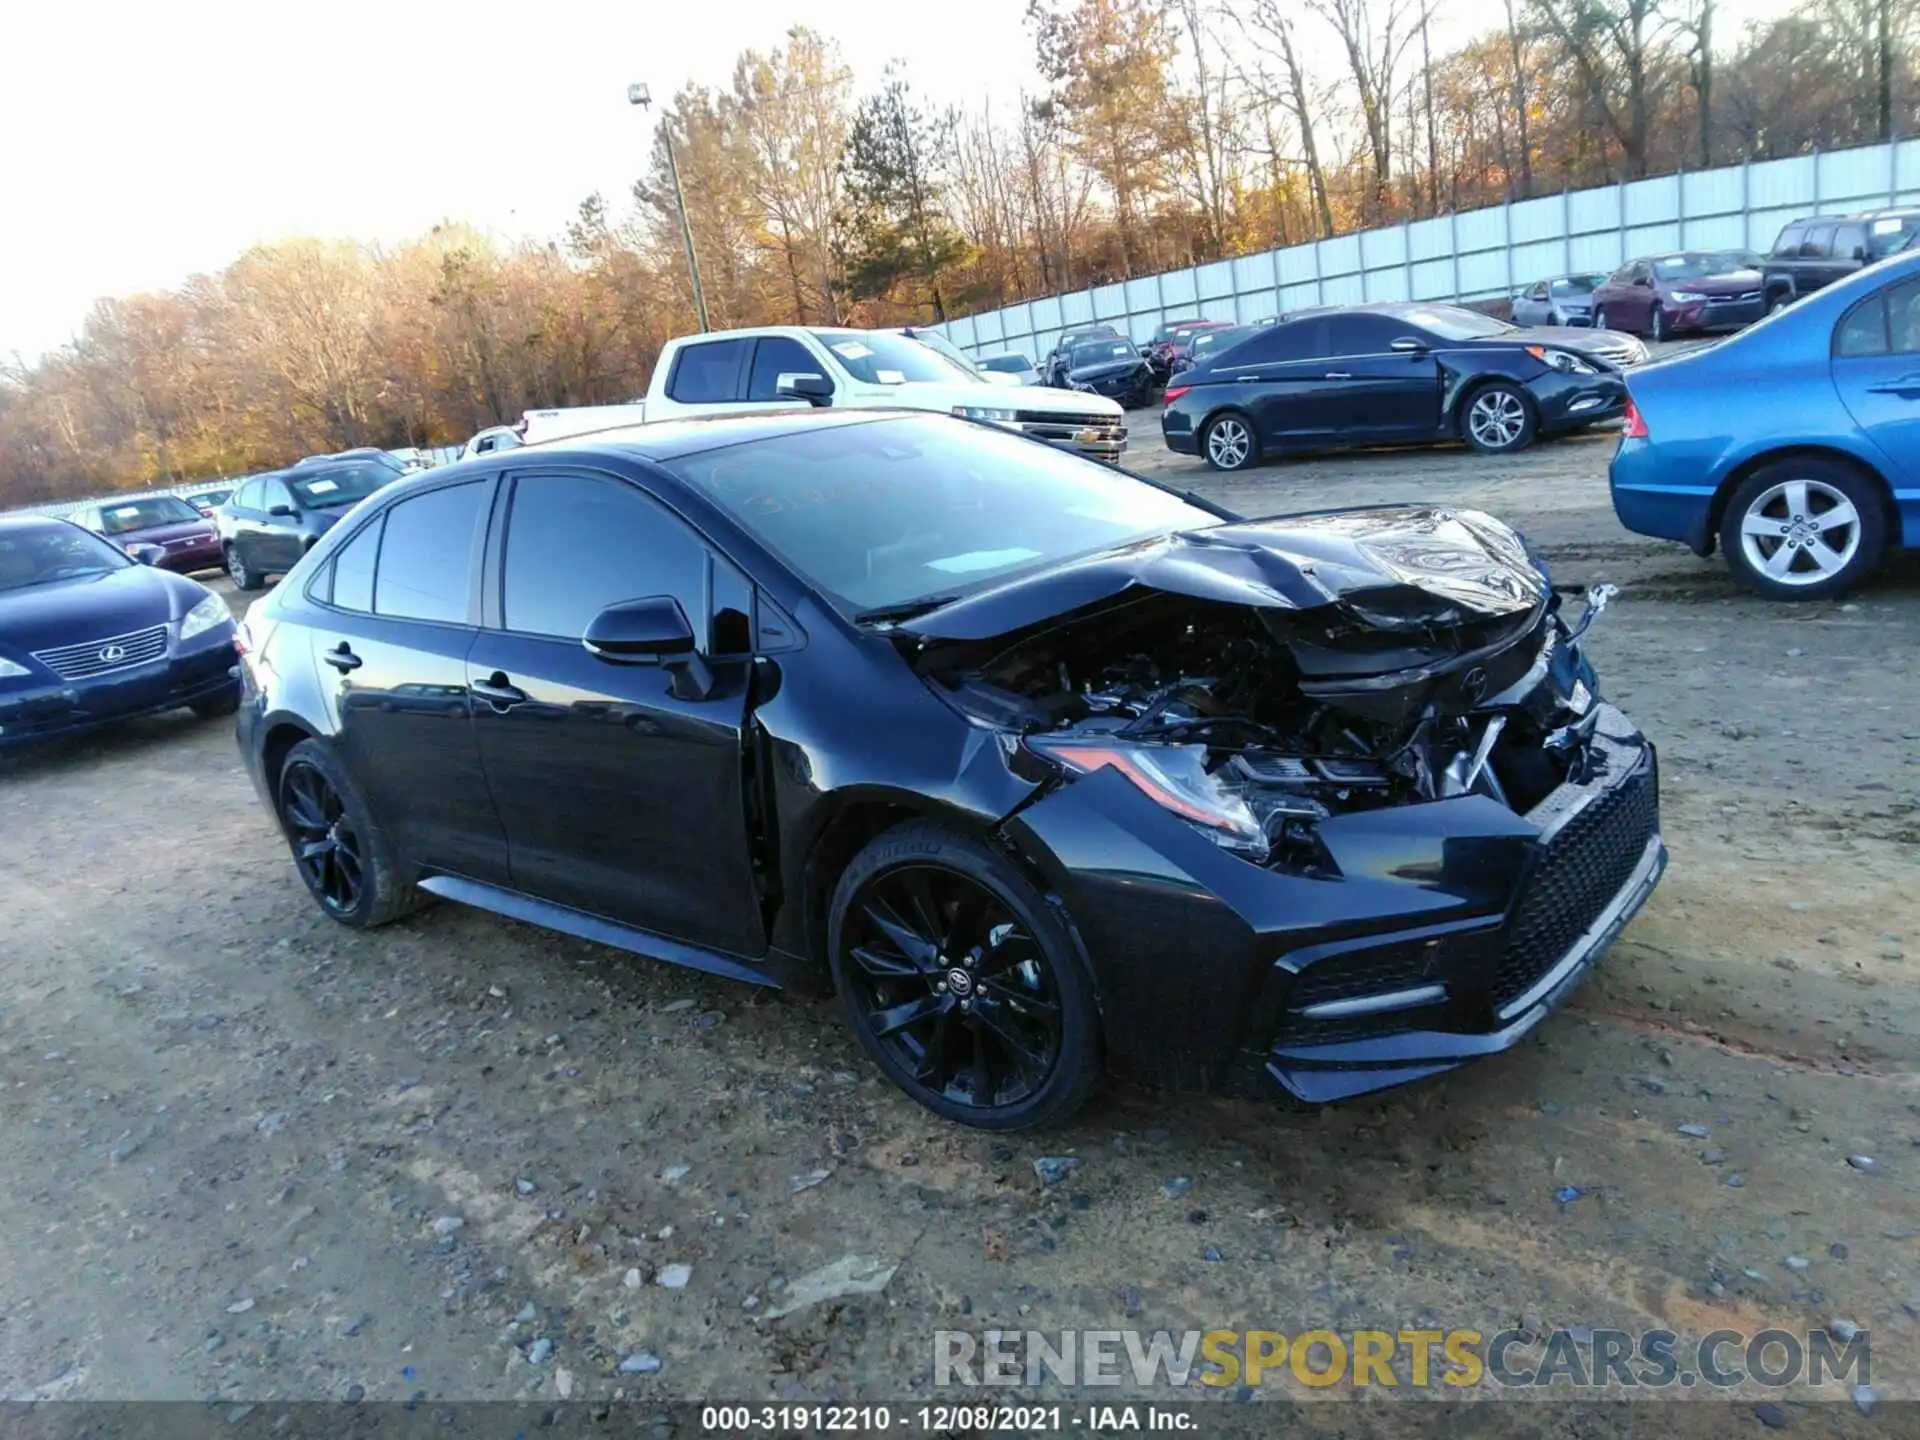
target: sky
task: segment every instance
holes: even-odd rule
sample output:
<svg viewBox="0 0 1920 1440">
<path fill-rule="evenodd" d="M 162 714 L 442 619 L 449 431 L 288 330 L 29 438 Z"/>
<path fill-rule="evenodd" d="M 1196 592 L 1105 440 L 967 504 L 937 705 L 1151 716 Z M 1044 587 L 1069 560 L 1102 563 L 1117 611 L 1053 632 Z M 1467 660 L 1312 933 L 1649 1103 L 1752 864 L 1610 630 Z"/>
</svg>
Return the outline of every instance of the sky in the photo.
<svg viewBox="0 0 1920 1440">
<path fill-rule="evenodd" d="M 889 60 L 901 59 L 917 87 L 941 104 L 1013 96 L 1034 81 L 1021 0 L 966 0 L 967 22 L 899 0 L 513 0 L 330 0 L 310 4 L 230 0 L 24 0 L 9 8 L 0 55 L 0 127 L 9 171 L 0 205 L 0 354 L 37 355 L 71 338 L 95 297 L 176 285 L 191 273 L 217 270 L 251 245 L 298 233 L 393 242 L 452 217 L 509 235 L 556 235 L 590 192 L 620 197 L 644 166 L 655 121 L 624 98 L 629 81 L 647 81 L 658 105 L 691 80 L 724 87 L 742 48 L 773 49 L 798 19 L 838 42 L 861 92 L 876 87 Z"/>
<path fill-rule="evenodd" d="M 916 87 L 936 103 L 1013 105 L 1020 90 L 1037 88 L 1023 0 L 967 0 L 963 6 L 922 6 L 907 0 L 332 0 L 304 4 L 250 0 L 24 0 L 10 8 L 0 53 L 0 123 L 9 171 L 0 208 L 0 355 L 37 356 L 71 338 L 96 297 L 174 286 L 193 273 L 218 270 L 251 245 L 298 234 L 393 242 L 451 218 L 507 235 L 556 235 L 590 192 L 620 197 L 645 164 L 654 120 L 625 101 L 629 81 L 647 81 L 659 105 L 689 81 L 724 87 L 742 48 L 774 49 L 798 18 L 838 42 L 861 92 L 876 87 L 889 60 L 901 60 Z M 1722 5 L 1722 33 L 1789 0 L 1732 0 Z"/>
</svg>

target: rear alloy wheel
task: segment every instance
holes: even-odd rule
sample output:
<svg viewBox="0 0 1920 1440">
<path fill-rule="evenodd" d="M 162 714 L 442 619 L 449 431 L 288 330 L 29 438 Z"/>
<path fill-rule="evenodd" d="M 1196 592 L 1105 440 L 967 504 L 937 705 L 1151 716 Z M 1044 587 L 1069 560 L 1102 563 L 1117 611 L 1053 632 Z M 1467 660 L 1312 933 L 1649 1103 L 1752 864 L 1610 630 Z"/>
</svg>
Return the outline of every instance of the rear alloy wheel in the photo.
<svg viewBox="0 0 1920 1440">
<path fill-rule="evenodd" d="M 1239 471 L 1250 467 L 1259 459 L 1259 449 L 1249 421 L 1239 414 L 1225 414 L 1208 423 L 1202 439 L 1203 454 L 1210 467 L 1222 471 Z"/>
<path fill-rule="evenodd" d="M 328 917 L 357 929 L 382 925 L 418 907 L 424 897 L 410 885 L 402 884 L 391 851 L 345 771 L 322 743 L 309 739 L 296 744 L 288 753 L 275 788 L 279 816 L 301 878 Z"/>
<path fill-rule="evenodd" d="M 1464 437 L 1474 449 L 1487 454 L 1503 454 L 1521 450 L 1532 441 L 1534 430 L 1533 412 L 1525 395 L 1515 386 L 1506 382 L 1495 382 L 1476 391 L 1468 401 L 1462 427 Z"/>
<path fill-rule="evenodd" d="M 1778 461 L 1764 467 L 1742 485 L 1729 502 L 1721 528 L 1721 545 L 1735 573 L 1758 594 L 1774 599 L 1812 599 L 1833 596 L 1862 582 L 1878 564 L 1883 549 L 1885 524 L 1880 495 L 1870 480 L 1836 462 L 1813 457 Z"/>
<path fill-rule="evenodd" d="M 836 887 L 830 917 L 829 954 L 835 986 L 860 1044 L 894 1083 L 923 1105 L 951 1121 L 991 1130 L 1027 1129 L 1059 1122 L 1077 1110 L 1099 1081 L 1100 1047 L 1092 984 L 1061 921 L 1038 890 L 1000 853 L 932 822 L 912 821 L 883 833 L 856 857 Z"/>
<path fill-rule="evenodd" d="M 229 543 L 224 550 L 224 562 L 228 575 L 237 589 L 244 591 L 252 591 L 260 589 L 265 579 L 249 568 L 235 545 Z"/>
</svg>

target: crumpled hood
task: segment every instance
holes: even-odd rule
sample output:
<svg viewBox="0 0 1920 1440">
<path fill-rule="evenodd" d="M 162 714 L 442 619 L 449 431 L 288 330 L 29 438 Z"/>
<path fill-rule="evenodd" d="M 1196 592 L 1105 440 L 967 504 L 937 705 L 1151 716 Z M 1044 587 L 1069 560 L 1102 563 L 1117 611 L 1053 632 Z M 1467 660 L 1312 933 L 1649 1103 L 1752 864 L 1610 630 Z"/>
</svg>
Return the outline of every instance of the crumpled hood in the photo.
<svg viewBox="0 0 1920 1440">
<path fill-rule="evenodd" d="M 1550 588 L 1515 531 L 1482 511 L 1425 506 L 1396 506 L 1237 522 L 1150 538 L 1012 578 L 896 626 L 897 630 L 930 639 L 977 640 L 1001 635 L 1135 591 L 1156 591 L 1257 608 L 1297 610 L 1334 605 L 1380 629 L 1415 629 L 1529 612 L 1544 601 Z"/>
</svg>

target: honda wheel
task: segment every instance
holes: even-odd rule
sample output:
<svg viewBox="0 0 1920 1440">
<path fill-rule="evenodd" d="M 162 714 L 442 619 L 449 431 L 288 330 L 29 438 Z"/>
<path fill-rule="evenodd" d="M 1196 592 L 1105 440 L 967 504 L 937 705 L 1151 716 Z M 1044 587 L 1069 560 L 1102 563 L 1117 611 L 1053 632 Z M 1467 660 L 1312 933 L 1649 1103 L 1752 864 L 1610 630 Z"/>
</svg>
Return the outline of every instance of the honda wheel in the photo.
<svg viewBox="0 0 1920 1440">
<path fill-rule="evenodd" d="M 1721 545 L 1734 572 L 1755 592 L 1772 599 L 1815 599 L 1833 596 L 1862 583 L 1878 564 L 1886 542 L 1883 497 L 1872 480 L 1839 462 L 1809 457 L 1783 459 L 1763 467 L 1739 487 L 1726 508 L 1721 527 Z"/>
</svg>

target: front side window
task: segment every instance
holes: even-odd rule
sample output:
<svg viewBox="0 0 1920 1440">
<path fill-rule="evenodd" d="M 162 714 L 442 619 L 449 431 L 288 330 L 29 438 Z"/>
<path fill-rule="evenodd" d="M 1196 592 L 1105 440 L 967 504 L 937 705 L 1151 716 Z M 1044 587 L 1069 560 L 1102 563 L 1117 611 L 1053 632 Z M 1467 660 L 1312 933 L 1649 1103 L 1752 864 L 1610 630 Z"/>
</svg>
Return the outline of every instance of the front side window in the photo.
<svg viewBox="0 0 1920 1440">
<path fill-rule="evenodd" d="M 262 508 L 270 511 L 277 506 L 292 506 L 293 500 L 286 484 L 279 477 L 263 482 Z"/>
<path fill-rule="evenodd" d="M 1387 353 L 1392 338 L 1406 333 L 1406 326 L 1396 320 L 1373 314 L 1360 313 L 1333 316 L 1329 322 L 1328 354 L 1336 356 L 1355 356 Z"/>
<path fill-rule="evenodd" d="M 605 477 L 564 474 L 529 474 L 516 480 L 507 526 L 503 573 L 502 618 L 507 630 L 578 642 L 592 619 L 608 605 L 659 595 L 673 595 L 693 624 L 701 624 L 705 546 L 681 520 L 630 485 Z"/>
<path fill-rule="evenodd" d="M 742 338 L 684 345 L 676 357 L 667 392 L 674 401 L 687 404 L 728 403 L 737 400 L 739 392 L 739 375 L 749 342 Z"/>
<path fill-rule="evenodd" d="M 1832 252 L 1832 244 L 1835 231 L 1832 225 L 1811 227 L 1801 248 L 1801 254 L 1804 258 L 1823 259 L 1828 258 Z"/>
<path fill-rule="evenodd" d="M 784 336 L 766 336 L 757 341 L 746 398 L 751 401 L 768 401 L 791 398 L 780 393 L 778 386 L 782 375 L 811 375 L 824 377 L 822 363 L 798 341 Z"/>
<path fill-rule="evenodd" d="M 400 501 L 386 511 L 375 580 L 373 610 L 382 616 L 448 623 L 464 623 L 469 619 L 474 542 L 477 531 L 485 525 L 490 482 L 474 481 L 435 490 Z"/>
<path fill-rule="evenodd" d="M 1590 296 L 1608 278 L 1601 275 L 1582 275 L 1562 277 L 1552 282 L 1550 288 L 1551 294 L 1556 298 L 1570 298 Z"/>
<path fill-rule="evenodd" d="M 1806 234 L 1806 226 L 1796 224 L 1787 226 L 1781 233 L 1772 252 L 1774 258 L 1793 258 L 1797 256 Z"/>
<path fill-rule="evenodd" d="M 859 422 L 782 435 L 666 460 L 666 467 L 707 496 L 832 602 L 853 614 L 941 596 L 957 596 L 1015 574 L 1168 531 L 1217 526 L 1220 518 L 1164 490 L 1089 460 L 989 427 L 919 416 Z"/>
</svg>

